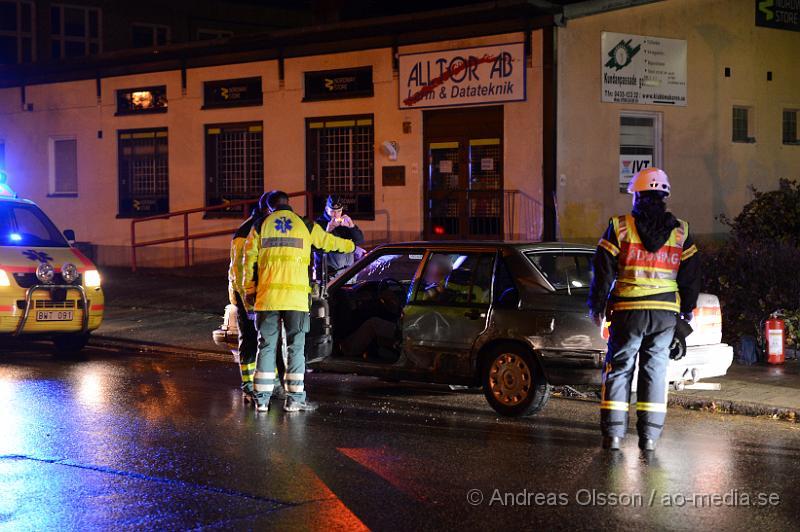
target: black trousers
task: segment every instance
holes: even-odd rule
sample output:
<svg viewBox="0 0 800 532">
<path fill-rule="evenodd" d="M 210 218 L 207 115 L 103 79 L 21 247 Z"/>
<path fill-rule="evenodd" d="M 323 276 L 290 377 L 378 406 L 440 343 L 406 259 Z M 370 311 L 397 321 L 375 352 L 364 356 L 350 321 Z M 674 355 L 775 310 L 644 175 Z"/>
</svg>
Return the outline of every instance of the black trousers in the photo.
<svg viewBox="0 0 800 532">
<path fill-rule="evenodd" d="M 601 393 L 601 428 L 604 436 L 623 437 L 627 431 L 628 415 L 632 383 L 638 355 L 637 409 L 637 430 L 640 436 L 656 440 L 661 436 L 666 416 L 667 390 L 667 368 L 669 360 L 669 347 L 674 335 L 677 317 L 674 312 L 659 310 L 633 310 L 612 313 L 610 333 L 603 377 L 603 385 Z"/>
</svg>

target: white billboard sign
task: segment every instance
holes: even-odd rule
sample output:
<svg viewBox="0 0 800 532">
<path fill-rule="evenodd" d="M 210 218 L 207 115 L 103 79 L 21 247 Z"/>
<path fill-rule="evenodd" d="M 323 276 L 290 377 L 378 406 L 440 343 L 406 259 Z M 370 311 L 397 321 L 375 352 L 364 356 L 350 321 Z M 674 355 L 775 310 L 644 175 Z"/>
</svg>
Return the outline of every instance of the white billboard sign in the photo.
<svg viewBox="0 0 800 532">
<path fill-rule="evenodd" d="M 524 101 L 526 97 L 526 87 L 524 47 L 522 42 L 501 45 L 400 55 L 399 60 L 399 109 L 457 106 L 515 101 Z"/>
<path fill-rule="evenodd" d="M 604 32 L 601 39 L 602 102 L 637 104 L 656 104 L 680 106 L 687 106 L 687 40 Z"/>
</svg>

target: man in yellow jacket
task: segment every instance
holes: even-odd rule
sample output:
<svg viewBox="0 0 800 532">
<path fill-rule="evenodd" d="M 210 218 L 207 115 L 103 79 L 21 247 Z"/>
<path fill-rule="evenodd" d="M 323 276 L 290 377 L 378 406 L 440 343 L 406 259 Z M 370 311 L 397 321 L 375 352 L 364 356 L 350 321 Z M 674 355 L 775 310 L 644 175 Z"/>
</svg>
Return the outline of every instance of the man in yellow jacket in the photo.
<svg viewBox="0 0 800 532">
<path fill-rule="evenodd" d="M 244 263 L 244 288 L 248 302 L 254 305 L 258 335 L 258 353 L 254 382 L 256 411 L 268 412 L 270 398 L 275 387 L 276 350 L 281 320 L 284 324 L 288 346 L 288 362 L 285 378 L 286 398 L 284 409 L 291 412 L 315 410 L 316 406 L 307 401 L 304 387 L 305 365 L 305 337 L 310 325 L 310 293 L 309 268 L 312 246 L 327 252 L 353 253 L 354 249 L 353 241 L 335 237 L 314 223 L 295 214 L 290 206 L 287 194 L 281 191 L 273 191 L 267 194 L 267 204 L 270 214 L 265 218 L 255 223 L 245 244 Z"/>
</svg>

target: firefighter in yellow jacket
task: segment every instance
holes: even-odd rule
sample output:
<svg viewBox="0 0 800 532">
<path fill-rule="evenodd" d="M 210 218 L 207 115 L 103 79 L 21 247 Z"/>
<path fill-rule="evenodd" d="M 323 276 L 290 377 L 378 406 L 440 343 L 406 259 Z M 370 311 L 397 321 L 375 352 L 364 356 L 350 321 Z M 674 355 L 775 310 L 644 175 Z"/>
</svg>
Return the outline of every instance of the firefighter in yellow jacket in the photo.
<svg viewBox="0 0 800 532">
<path fill-rule="evenodd" d="M 255 223 L 245 244 L 244 263 L 244 288 L 248 302 L 253 304 L 256 314 L 256 327 L 258 331 L 258 353 L 254 384 L 257 411 L 266 412 L 275 386 L 276 350 L 281 320 L 284 324 L 288 346 L 288 360 L 285 378 L 286 400 L 283 408 L 289 412 L 314 410 L 316 406 L 307 401 L 304 387 L 305 365 L 305 335 L 309 329 L 310 286 L 309 273 L 312 246 L 324 251 L 350 253 L 354 251 L 353 241 L 335 237 L 313 223 L 292 212 L 287 194 L 281 191 L 273 191 L 267 194 L 267 204 L 270 214 L 265 218 Z"/>
<path fill-rule="evenodd" d="M 669 351 L 678 319 L 690 319 L 699 293 L 699 262 L 696 248 L 689 233 L 688 224 L 667 211 L 665 201 L 671 190 L 667 173 L 657 168 L 648 168 L 634 175 L 627 191 L 634 196 L 632 214 L 612 218 L 598 246 L 594 261 L 594 272 L 589 301 L 590 313 L 598 326 L 604 322 L 606 310 L 610 310 L 610 332 L 601 393 L 601 425 L 604 449 L 618 450 L 626 433 L 632 382 L 638 354 L 637 411 L 637 427 L 640 449 L 652 452 L 662 431 L 666 416 L 667 384 L 666 380 Z"/>
</svg>

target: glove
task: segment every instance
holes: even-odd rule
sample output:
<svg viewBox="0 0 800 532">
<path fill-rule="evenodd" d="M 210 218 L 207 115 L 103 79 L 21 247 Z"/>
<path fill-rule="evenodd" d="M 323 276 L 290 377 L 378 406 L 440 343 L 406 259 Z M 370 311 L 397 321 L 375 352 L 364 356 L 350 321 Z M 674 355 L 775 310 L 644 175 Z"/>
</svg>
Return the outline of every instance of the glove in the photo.
<svg viewBox="0 0 800 532">
<path fill-rule="evenodd" d="M 687 322 L 689 322 L 693 319 L 693 315 L 692 311 L 687 313 L 683 313 L 679 314 L 679 318 Z"/>
<path fill-rule="evenodd" d="M 603 326 L 605 319 L 605 315 L 603 311 L 597 312 L 593 310 L 590 310 L 590 317 L 595 325 L 599 327 Z"/>
<path fill-rule="evenodd" d="M 256 295 L 257 294 L 254 293 L 250 294 L 246 294 L 244 300 L 245 306 L 247 310 L 252 310 L 255 304 L 256 299 Z"/>
</svg>

